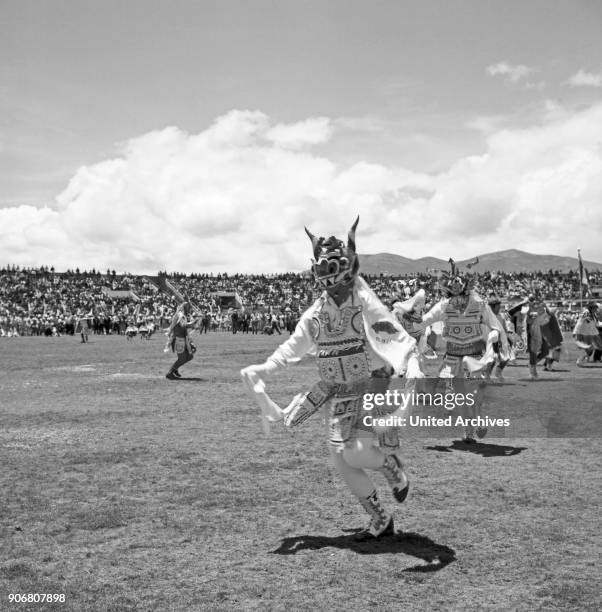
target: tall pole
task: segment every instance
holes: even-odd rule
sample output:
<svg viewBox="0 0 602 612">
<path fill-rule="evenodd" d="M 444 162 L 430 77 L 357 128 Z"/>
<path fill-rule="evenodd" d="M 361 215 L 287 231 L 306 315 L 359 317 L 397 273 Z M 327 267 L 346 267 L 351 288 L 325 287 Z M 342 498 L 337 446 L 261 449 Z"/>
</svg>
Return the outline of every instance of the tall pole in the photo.
<svg viewBox="0 0 602 612">
<path fill-rule="evenodd" d="M 582 284 L 583 276 L 583 269 L 582 260 L 581 258 L 580 249 L 578 249 L 578 259 L 579 263 L 578 268 L 579 281 L 580 293 L 580 310 L 582 310 L 583 306 L 583 282 Z"/>
</svg>

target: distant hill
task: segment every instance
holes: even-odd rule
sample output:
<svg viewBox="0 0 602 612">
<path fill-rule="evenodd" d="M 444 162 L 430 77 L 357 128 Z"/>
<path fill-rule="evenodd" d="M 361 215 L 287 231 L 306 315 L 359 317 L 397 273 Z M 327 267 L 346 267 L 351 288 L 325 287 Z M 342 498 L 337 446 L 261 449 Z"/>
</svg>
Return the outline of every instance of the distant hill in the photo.
<svg viewBox="0 0 602 612">
<path fill-rule="evenodd" d="M 526 272 L 555 270 L 566 272 L 578 269 L 578 261 L 576 257 L 568 257 L 552 255 L 539 255 L 513 249 L 483 254 L 466 260 L 456 262 L 461 269 L 466 269 L 466 264 L 478 257 L 479 263 L 471 269 L 477 272 L 493 271 L 512 272 Z M 450 270 L 447 260 L 432 257 L 424 257 L 413 260 L 403 256 L 386 253 L 360 255 L 360 268 L 365 273 L 372 274 L 411 275 L 431 269 Z M 584 260 L 584 267 L 589 271 L 598 269 L 602 270 L 602 264 Z"/>
</svg>

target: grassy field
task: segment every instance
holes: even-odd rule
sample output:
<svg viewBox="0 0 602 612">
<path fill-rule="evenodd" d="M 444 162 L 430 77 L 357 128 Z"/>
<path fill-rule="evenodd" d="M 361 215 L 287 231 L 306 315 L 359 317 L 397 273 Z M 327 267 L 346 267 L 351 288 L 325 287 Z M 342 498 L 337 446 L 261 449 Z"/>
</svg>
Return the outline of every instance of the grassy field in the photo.
<svg viewBox="0 0 602 612">
<path fill-rule="evenodd" d="M 395 510 L 398 535 L 376 544 L 352 542 L 353 531 L 365 526 L 365 514 L 331 468 L 319 417 L 309 420 L 294 436 L 276 426 L 268 439 L 263 436 L 256 407 L 246 397 L 237 371 L 243 366 L 263 360 L 284 337 L 210 334 L 199 339 L 197 356 L 181 372 L 188 379 L 172 383 L 163 377 L 174 357 L 162 353 L 164 337 L 128 342 L 122 337 L 94 337 L 85 345 L 76 338 L 0 338 L 0 610 L 557 610 L 600 610 L 600 445 L 596 438 L 488 438 L 486 443 L 470 447 L 449 438 L 405 440 L 403 454 L 413 486 L 406 504 L 396 506 L 379 475 L 374 475 L 384 501 Z M 558 399 L 563 384 L 580 379 L 600 401 L 599 387 L 586 379 L 602 379 L 602 368 L 577 368 L 571 348 L 558 373 L 541 372 L 541 381 L 528 382 L 526 361 L 507 369 L 507 383 L 501 390 L 511 408 L 529 411 L 529 403 Z M 283 405 L 317 379 L 315 364 L 308 360 L 278 376 L 270 389 Z M 8 604 L 9 593 L 65 593 L 65 604 Z M 579 398 L 560 397 L 568 412 Z"/>
</svg>

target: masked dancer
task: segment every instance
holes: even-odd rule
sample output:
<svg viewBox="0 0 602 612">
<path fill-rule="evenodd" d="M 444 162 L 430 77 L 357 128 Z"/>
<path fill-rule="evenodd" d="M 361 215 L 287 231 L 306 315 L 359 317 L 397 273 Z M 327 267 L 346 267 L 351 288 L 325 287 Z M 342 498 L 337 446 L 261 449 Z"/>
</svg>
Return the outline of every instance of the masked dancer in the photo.
<svg viewBox="0 0 602 612">
<path fill-rule="evenodd" d="M 263 364 L 250 366 L 241 372 L 246 383 L 263 403 L 264 414 L 275 420 L 282 416 L 287 427 L 296 427 L 321 409 L 327 428 L 330 453 L 334 466 L 370 517 L 368 528 L 355 536 L 359 540 L 378 538 L 394 533 L 393 514 L 384 507 L 366 470 L 378 470 L 385 476 L 397 501 L 404 502 L 409 489 L 409 483 L 398 454 L 399 442 L 397 429 L 392 428 L 377 430 L 367 423 L 364 417 L 382 414 L 379 407 L 370 412 L 363 408 L 363 394 L 383 383 L 393 374 L 405 373 L 408 378 L 421 378 L 415 343 L 359 275 L 359 259 L 356 252 L 355 233 L 359 217 L 348 234 L 347 244 L 333 236 L 319 239 L 306 229 L 313 246 L 313 273 L 323 292 L 316 302 L 302 315 L 292 335 Z M 299 360 L 307 353 L 316 356 L 320 380 L 307 392 L 298 395 L 282 413 L 263 392 L 263 379 Z"/>
<path fill-rule="evenodd" d="M 444 325 L 442 337 L 445 343 L 445 352 L 439 374 L 440 378 L 447 379 L 447 390 L 461 391 L 466 388 L 464 378 L 481 374 L 486 375 L 495 359 L 495 354 L 502 349 L 505 354 L 509 354 L 507 339 L 503 327 L 488 305 L 471 287 L 471 278 L 457 269 L 454 261 L 450 259 L 451 273 L 442 275 L 439 281 L 439 287 L 443 298 L 423 316 L 423 327 L 442 321 Z M 474 432 L 479 437 L 486 435 L 487 429 L 483 427 L 475 428 L 471 425 L 466 427 L 464 441 L 468 443 L 475 443 Z M 476 416 L 476 405 L 471 408 L 464 406 L 465 417 L 471 418 Z"/>
</svg>

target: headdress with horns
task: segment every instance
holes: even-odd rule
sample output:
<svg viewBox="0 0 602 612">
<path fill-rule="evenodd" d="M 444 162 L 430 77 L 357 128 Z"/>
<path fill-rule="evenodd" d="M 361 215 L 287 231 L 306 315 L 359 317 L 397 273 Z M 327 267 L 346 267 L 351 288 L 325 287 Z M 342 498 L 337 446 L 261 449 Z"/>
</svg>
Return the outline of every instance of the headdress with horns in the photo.
<svg viewBox="0 0 602 612">
<path fill-rule="evenodd" d="M 474 278 L 467 274 L 461 272 L 454 260 L 451 257 L 448 262 L 452 270 L 448 273 L 443 271 L 439 279 L 438 283 L 441 293 L 446 297 L 450 297 L 456 295 L 467 295 L 471 289 L 474 283 Z M 468 270 L 478 263 L 478 257 L 475 261 L 467 264 Z"/>
<path fill-rule="evenodd" d="M 359 269 L 359 259 L 356 252 L 355 233 L 359 220 L 359 215 L 348 234 L 347 244 L 333 236 L 326 239 L 322 237 L 318 238 L 306 228 L 304 228 L 312 243 L 313 252 L 312 269 L 317 280 L 323 288 L 333 288 L 339 285 L 350 284 L 357 276 Z"/>
</svg>

